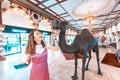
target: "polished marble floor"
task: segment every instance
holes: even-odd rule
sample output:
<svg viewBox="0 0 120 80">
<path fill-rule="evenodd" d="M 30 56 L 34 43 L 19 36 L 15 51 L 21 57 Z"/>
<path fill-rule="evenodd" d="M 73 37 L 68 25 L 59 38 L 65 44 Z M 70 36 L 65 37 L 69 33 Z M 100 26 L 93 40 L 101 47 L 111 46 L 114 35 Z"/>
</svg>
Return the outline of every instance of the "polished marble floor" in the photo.
<svg viewBox="0 0 120 80">
<path fill-rule="evenodd" d="M 49 70 L 50 76 L 50 80 L 72 80 L 71 77 L 73 75 L 74 71 L 74 60 L 66 60 L 65 58 L 60 51 L 56 52 L 50 51 L 49 49 L 48 58 Z M 21 62 L 25 60 L 26 56 L 25 57 L 24 53 L 19 53 L 21 54 L 18 54 L 7 56 L 5 61 L 1 61 L 0 64 L 0 80 L 29 80 L 30 71 L 31 65 L 29 67 L 21 69 L 15 69 L 13 66 L 20 63 Z M 103 74 L 103 76 L 97 75 L 97 64 L 95 55 L 93 52 L 92 57 L 92 58 L 89 65 L 89 70 L 85 72 L 85 80 L 120 80 L 120 68 L 115 67 L 103 64 L 99 64 L 101 65 L 101 69 Z M 110 52 L 114 53 L 115 51 L 115 49 L 113 48 L 100 48 L 100 60 L 102 60 L 105 55 L 106 52 Z M 81 80 L 81 59 L 79 59 L 78 62 L 78 80 Z"/>
</svg>

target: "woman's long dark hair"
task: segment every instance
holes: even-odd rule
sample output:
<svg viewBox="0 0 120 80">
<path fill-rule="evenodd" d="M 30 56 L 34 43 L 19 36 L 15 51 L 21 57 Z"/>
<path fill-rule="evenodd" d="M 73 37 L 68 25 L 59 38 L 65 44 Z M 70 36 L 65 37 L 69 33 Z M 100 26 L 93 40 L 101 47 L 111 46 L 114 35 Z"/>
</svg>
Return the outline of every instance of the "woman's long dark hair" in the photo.
<svg viewBox="0 0 120 80">
<path fill-rule="evenodd" d="M 40 31 L 38 30 L 32 30 L 29 35 L 28 40 L 28 42 L 26 48 L 26 54 L 35 54 L 35 48 L 36 42 L 34 40 L 34 32 L 36 31 Z M 45 44 L 43 40 L 41 41 L 42 47 L 45 47 Z"/>
</svg>

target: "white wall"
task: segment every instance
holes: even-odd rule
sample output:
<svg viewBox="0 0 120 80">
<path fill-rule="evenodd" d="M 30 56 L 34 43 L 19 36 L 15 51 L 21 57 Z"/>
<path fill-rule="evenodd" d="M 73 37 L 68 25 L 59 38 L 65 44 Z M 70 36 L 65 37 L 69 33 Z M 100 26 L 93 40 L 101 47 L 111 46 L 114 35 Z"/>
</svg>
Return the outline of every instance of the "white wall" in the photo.
<svg viewBox="0 0 120 80">
<path fill-rule="evenodd" d="M 16 10 L 17 11 L 12 10 L 8 10 L 4 13 L 3 14 L 2 18 L 3 24 L 7 25 L 11 25 L 20 27 L 33 28 L 32 24 L 31 26 L 32 23 L 26 18 L 28 17 L 24 16 L 26 15 L 21 12 Z"/>
</svg>

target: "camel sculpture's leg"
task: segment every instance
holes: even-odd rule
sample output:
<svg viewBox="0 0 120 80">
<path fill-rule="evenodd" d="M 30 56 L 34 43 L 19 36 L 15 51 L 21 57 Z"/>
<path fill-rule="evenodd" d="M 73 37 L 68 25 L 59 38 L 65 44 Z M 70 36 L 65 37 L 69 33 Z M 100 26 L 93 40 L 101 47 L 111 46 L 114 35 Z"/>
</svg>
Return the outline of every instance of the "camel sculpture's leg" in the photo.
<svg viewBox="0 0 120 80">
<path fill-rule="evenodd" d="M 84 53 L 82 57 L 82 80 L 86 80 L 84 79 L 85 75 L 85 69 L 86 57 L 86 53 Z"/>
<path fill-rule="evenodd" d="M 102 74 L 99 61 L 100 61 L 99 56 L 99 50 L 97 45 L 95 48 L 96 56 L 97 60 L 98 70 L 97 74 L 103 75 Z"/>
<path fill-rule="evenodd" d="M 77 74 L 77 63 L 78 65 L 77 58 L 77 53 L 74 54 L 75 60 L 75 67 L 74 76 L 73 74 L 72 79 L 74 80 L 78 79 Z"/>
<path fill-rule="evenodd" d="M 89 55 L 87 64 L 86 65 L 86 70 L 88 70 L 89 63 L 91 59 L 91 51 L 89 51 Z M 86 57 L 87 57 L 87 56 L 86 55 Z"/>
</svg>

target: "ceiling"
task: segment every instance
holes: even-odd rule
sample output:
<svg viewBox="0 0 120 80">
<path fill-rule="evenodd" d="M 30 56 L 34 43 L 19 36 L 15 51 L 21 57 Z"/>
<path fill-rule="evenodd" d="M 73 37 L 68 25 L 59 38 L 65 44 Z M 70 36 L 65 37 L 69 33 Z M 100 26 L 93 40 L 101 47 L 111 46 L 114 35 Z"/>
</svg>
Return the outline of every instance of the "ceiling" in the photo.
<svg viewBox="0 0 120 80">
<path fill-rule="evenodd" d="M 82 3 L 87 0 L 8 0 L 11 1 L 13 3 L 15 3 L 22 6 L 26 8 L 28 8 L 38 13 L 48 17 L 51 19 L 59 19 L 63 21 L 68 21 L 70 26 L 72 26 L 70 27 L 77 30 L 81 30 L 87 27 L 88 25 L 88 21 L 82 18 L 76 18 L 72 13 L 73 8 L 77 5 L 77 4 Z M 92 23 L 92 31 L 94 32 L 103 31 L 107 28 L 113 26 L 111 25 L 116 25 L 119 20 L 120 22 L 120 0 L 114 0 L 115 2 L 115 3 L 110 9 L 105 11 L 102 13 L 98 15 L 96 15 L 96 17 L 92 20 L 91 25 Z M 84 10 L 80 10 L 79 13 L 85 12 L 84 11 Z M 95 5 L 103 5 L 98 3 L 98 4 Z M 81 9 L 85 9 L 83 8 L 81 7 Z"/>
</svg>

